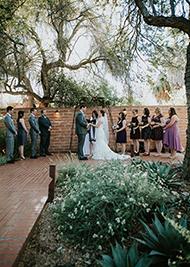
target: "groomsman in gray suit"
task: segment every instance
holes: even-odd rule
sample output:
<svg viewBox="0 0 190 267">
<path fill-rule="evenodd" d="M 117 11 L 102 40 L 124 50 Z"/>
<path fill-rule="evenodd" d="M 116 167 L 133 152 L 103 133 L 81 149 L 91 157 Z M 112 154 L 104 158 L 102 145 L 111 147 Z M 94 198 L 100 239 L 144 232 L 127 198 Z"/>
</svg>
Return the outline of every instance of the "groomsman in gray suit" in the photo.
<svg viewBox="0 0 190 267">
<path fill-rule="evenodd" d="M 78 156 L 79 160 L 87 160 L 88 158 L 84 156 L 83 149 L 85 138 L 87 132 L 88 124 L 85 118 L 86 105 L 81 105 L 80 107 L 80 111 L 77 113 L 76 118 L 76 133 L 78 137 Z"/>
<path fill-rule="evenodd" d="M 36 153 L 37 141 L 38 137 L 40 133 L 38 122 L 38 119 L 36 118 L 37 110 L 36 108 L 31 108 L 30 113 L 31 113 L 29 117 L 30 130 L 31 144 L 31 157 L 29 158 L 36 159 L 37 157 Z"/>
<path fill-rule="evenodd" d="M 6 127 L 6 151 L 7 163 L 14 163 L 14 143 L 15 135 L 17 135 L 17 133 L 13 120 L 12 116 L 14 111 L 13 107 L 12 106 L 8 106 L 7 109 L 7 113 L 4 118 L 4 122 Z"/>
</svg>

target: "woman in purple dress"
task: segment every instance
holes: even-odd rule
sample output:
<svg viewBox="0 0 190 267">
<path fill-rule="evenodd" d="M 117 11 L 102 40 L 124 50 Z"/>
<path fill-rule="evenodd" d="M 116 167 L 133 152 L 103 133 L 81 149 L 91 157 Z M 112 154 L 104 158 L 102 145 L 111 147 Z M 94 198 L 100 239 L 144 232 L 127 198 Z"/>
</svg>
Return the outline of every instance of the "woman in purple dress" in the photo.
<svg viewBox="0 0 190 267">
<path fill-rule="evenodd" d="M 179 119 L 174 108 L 171 107 L 168 112 L 169 113 L 169 117 L 167 121 L 166 120 L 166 125 L 164 128 L 164 136 L 163 141 L 164 145 L 165 145 L 170 148 L 171 152 L 171 154 L 170 158 L 174 159 L 176 156 L 176 152 L 178 151 L 182 151 L 182 148 L 180 140 L 179 130 L 178 123 Z"/>
</svg>

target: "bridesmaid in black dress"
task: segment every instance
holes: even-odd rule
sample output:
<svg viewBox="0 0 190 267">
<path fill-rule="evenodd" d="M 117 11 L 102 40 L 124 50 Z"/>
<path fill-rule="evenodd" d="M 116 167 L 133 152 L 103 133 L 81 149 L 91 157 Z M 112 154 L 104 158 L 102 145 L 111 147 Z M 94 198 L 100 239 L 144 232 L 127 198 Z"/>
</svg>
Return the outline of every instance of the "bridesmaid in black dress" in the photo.
<svg viewBox="0 0 190 267">
<path fill-rule="evenodd" d="M 124 156 L 126 149 L 127 136 L 126 129 L 126 117 L 124 113 L 125 112 L 120 112 L 119 115 L 119 119 L 117 123 L 116 130 L 115 129 L 116 133 L 116 142 L 117 144 L 121 144 L 122 146 L 122 153 Z"/>
<path fill-rule="evenodd" d="M 150 143 L 151 135 L 151 131 L 150 122 L 151 124 L 150 112 L 148 108 L 144 108 L 144 112 L 142 113 L 144 113 L 141 120 L 141 137 L 144 141 L 144 145 L 145 153 L 142 155 L 146 156 L 150 155 Z"/>
<path fill-rule="evenodd" d="M 132 112 L 132 117 L 131 122 L 129 126 L 131 129 L 130 135 L 130 139 L 132 139 L 134 147 L 134 152 L 137 157 L 139 154 L 139 147 L 140 131 L 139 125 L 138 110 L 136 109 L 135 108 Z"/>
<path fill-rule="evenodd" d="M 162 154 L 161 153 L 163 145 L 163 128 L 165 125 L 164 117 L 163 116 L 159 107 L 158 106 L 155 110 L 155 115 L 152 117 L 151 122 L 151 129 L 152 127 L 151 134 L 151 139 L 155 141 L 156 149 L 158 154 L 157 154 L 158 156 Z"/>
<path fill-rule="evenodd" d="M 25 145 L 27 141 L 27 137 L 28 131 L 25 124 L 24 119 L 24 111 L 20 111 L 18 112 L 17 125 L 17 130 L 18 128 L 17 134 L 18 144 L 20 157 L 21 159 L 25 159 L 24 154 L 24 145 Z"/>
</svg>

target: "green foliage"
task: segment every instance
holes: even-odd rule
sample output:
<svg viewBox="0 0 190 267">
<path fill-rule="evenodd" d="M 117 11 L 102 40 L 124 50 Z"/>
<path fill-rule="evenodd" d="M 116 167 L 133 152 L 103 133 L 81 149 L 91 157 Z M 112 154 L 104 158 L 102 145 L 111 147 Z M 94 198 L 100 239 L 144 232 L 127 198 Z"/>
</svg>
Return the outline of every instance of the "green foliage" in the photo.
<svg viewBox="0 0 190 267">
<path fill-rule="evenodd" d="M 6 143 L 6 139 L 5 130 L 6 129 L 2 128 L 0 130 L 0 154 L 4 154 L 5 153 Z"/>
<path fill-rule="evenodd" d="M 7 161 L 5 156 L 0 155 L 0 165 L 4 165 Z"/>
<path fill-rule="evenodd" d="M 180 172 L 182 171 L 182 164 L 177 165 L 179 166 L 174 167 L 168 164 L 160 162 L 148 161 L 139 160 L 135 160 L 131 166 L 130 165 L 130 170 L 134 172 L 138 170 L 143 173 L 147 173 L 147 177 L 154 182 L 157 182 L 158 186 L 163 186 L 168 188 L 169 189 L 174 189 L 178 188 L 184 184 L 183 180 L 178 177 Z"/>
<path fill-rule="evenodd" d="M 177 224 L 172 220 L 167 218 L 167 217 L 159 219 L 156 215 L 151 226 L 147 225 L 146 223 L 142 222 L 146 233 L 142 233 L 142 238 L 136 240 L 138 241 L 149 249 L 149 255 L 153 260 L 153 262 L 159 264 L 163 264 L 163 266 L 168 266 L 167 263 L 170 262 L 172 263 L 175 262 L 178 264 L 175 266 L 189 266 L 190 262 L 190 231 L 187 230 L 187 224 L 185 220 L 181 220 L 181 224 Z M 156 265 L 159 266 L 161 265 Z"/>
<path fill-rule="evenodd" d="M 52 102 L 54 102 L 56 106 L 60 106 L 71 107 L 80 105 L 81 103 L 85 103 L 89 106 L 102 106 L 113 105 L 120 101 L 116 96 L 112 87 L 109 86 L 107 82 L 103 82 L 100 84 L 95 86 L 91 84 L 83 84 L 76 82 L 72 77 L 66 77 L 63 73 L 55 74 L 55 73 L 49 76 L 49 82 L 52 94 Z"/>
<path fill-rule="evenodd" d="M 64 239 L 66 238 L 73 243 L 91 247 L 96 249 L 100 246 L 104 245 L 115 240 L 122 240 L 126 239 L 129 231 L 134 225 L 136 219 L 143 213 L 145 213 L 152 209 L 152 207 L 162 205 L 170 200 L 169 191 L 165 188 L 158 188 L 156 183 L 155 183 L 140 172 L 134 173 L 130 171 L 130 167 L 119 161 L 111 161 L 111 162 L 99 165 L 96 168 L 84 165 L 82 166 L 72 166 L 61 171 L 58 181 L 58 195 L 52 207 L 52 211 L 59 230 Z"/>
<path fill-rule="evenodd" d="M 117 242 L 115 246 L 115 247 L 111 246 L 112 252 L 112 257 L 111 257 L 107 255 L 102 255 L 102 259 L 103 258 L 100 262 L 101 266 L 104 267 L 149 267 L 151 263 L 151 260 L 145 254 L 143 257 L 139 257 L 139 252 L 138 254 L 137 248 L 135 244 L 128 249 L 128 251 L 127 251 L 123 248 Z"/>
<path fill-rule="evenodd" d="M 5 29 L 5 27 L 10 20 L 12 20 L 14 13 L 17 9 L 17 8 L 21 3 L 23 1 L 17 0 L 1 0 L 0 3 L 0 28 L 1 30 Z"/>
</svg>

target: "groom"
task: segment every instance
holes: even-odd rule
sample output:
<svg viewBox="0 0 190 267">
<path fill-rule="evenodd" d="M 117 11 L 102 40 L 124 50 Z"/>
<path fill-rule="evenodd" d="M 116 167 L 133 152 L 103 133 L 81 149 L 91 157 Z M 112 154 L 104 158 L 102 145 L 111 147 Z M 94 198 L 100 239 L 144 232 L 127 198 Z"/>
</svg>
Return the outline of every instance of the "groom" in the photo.
<svg viewBox="0 0 190 267">
<path fill-rule="evenodd" d="M 78 137 L 78 156 L 79 160 L 87 160 L 88 158 L 84 156 L 83 152 L 83 148 L 86 134 L 87 132 L 88 124 L 85 118 L 86 105 L 81 105 L 80 107 L 80 111 L 77 113 L 76 118 L 76 133 Z"/>
</svg>

